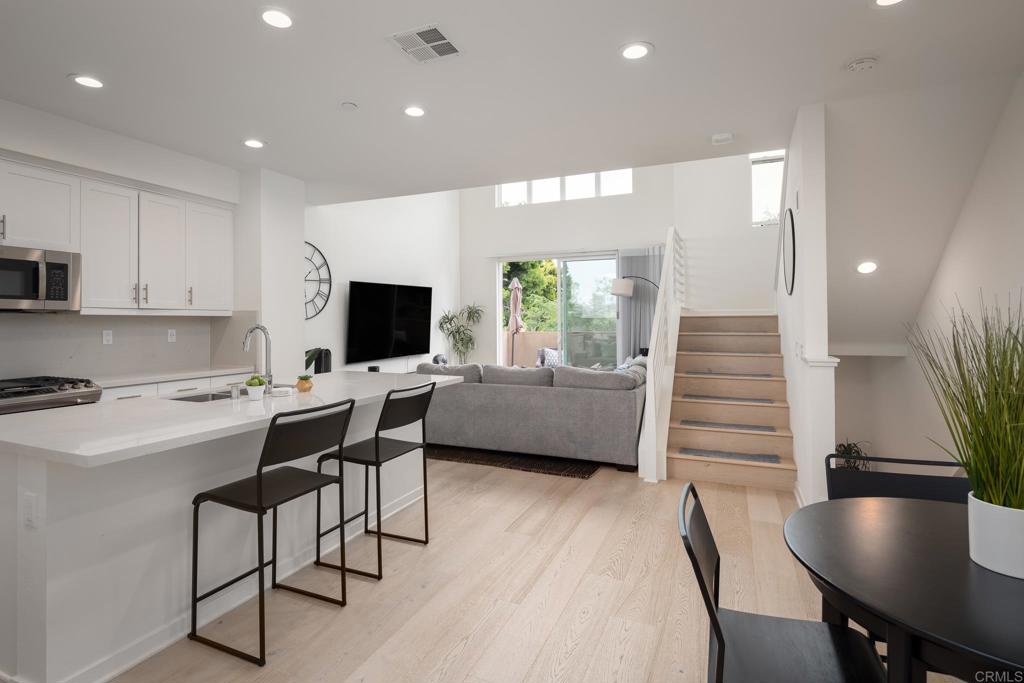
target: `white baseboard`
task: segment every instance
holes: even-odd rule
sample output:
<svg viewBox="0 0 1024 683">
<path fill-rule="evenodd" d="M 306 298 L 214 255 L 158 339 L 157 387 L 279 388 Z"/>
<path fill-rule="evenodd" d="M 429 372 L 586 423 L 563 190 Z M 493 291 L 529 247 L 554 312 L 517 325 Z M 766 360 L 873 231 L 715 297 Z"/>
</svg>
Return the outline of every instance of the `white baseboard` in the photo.
<svg viewBox="0 0 1024 683">
<path fill-rule="evenodd" d="M 799 487 L 799 481 L 794 486 L 793 492 L 799 509 L 805 506 L 805 503 Z"/>
<path fill-rule="evenodd" d="M 33 683 L 26 679 L 22 678 L 0 671 L 0 683 Z"/>
<path fill-rule="evenodd" d="M 116 651 L 104 656 L 64 679 L 59 683 L 105 683 L 180 640 L 188 633 L 191 613 L 187 611 L 172 620 Z M 202 611 L 205 616 L 199 623 L 200 628 L 217 619 L 256 595 L 257 591 L 252 581 L 246 580 L 226 589 L 216 597 L 204 602 Z M 312 563 L 315 553 L 315 545 L 311 544 L 292 556 L 278 560 L 278 579 L 284 579 Z M 386 519 L 422 499 L 422 487 L 418 487 L 382 507 L 382 518 Z M 346 542 L 363 533 L 361 520 L 355 520 L 346 527 Z M 28 681 L 0 672 L 0 683 L 32 683 Z M 321 551 L 325 553 L 338 547 L 338 541 L 321 544 Z M 371 527 L 377 523 L 375 511 L 371 510 L 368 515 Z"/>
</svg>

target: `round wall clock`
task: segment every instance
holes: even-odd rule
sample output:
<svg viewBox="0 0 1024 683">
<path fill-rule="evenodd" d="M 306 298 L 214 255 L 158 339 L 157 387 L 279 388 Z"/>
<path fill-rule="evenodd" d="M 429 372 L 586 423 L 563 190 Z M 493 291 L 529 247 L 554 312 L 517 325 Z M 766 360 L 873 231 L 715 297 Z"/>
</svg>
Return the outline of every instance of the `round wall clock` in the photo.
<svg viewBox="0 0 1024 683">
<path fill-rule="evenodd" d="M 792 295 L 794 290 L 795 282 L 796 243 L 794 217 L 792 209 L 787 209 L 784 217 L 783 232 L 782 238 L 783 242 L 782 250 L 784 283 L 788 295 Z"/>
<path fill-rule="evenodd" d="M 305 241 L 305 259 L 304 263 L 305 319 L 310 319 L 319 314 L 327 304 L 331 293 L 332 283 L 330 268 L 321 251 L 311 243 Z"/>
</svg>

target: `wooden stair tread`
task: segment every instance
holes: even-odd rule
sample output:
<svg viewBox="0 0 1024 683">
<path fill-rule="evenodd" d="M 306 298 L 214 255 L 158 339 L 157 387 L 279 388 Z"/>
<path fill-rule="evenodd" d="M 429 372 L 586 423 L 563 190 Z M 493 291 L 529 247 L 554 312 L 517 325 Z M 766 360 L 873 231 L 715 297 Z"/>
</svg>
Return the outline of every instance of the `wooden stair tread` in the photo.
<svg viewBox="0 0 1024 683">
<path fill-rule="evenodd" d="M 781 358 L 783 354 L 767 352 L 763 353 L 755 352 L 736 352 L 714 351 L 677 351 L 677 355 L 700 356 L 719 356 L 753 358 Z"/>
<path fill-rule="evenodd" d="M 678 451 L 669 451 L 667 454 L 668 459 L 677 460 L 684 460 L 689 462 L 722 464 L 735 466 L 768 468 L 768 469 L 796 471 L 796 465 L 791 461 L 783 457 L 779 463 L 774 463 L 744 460 L 738 460 L 727 458 L 719 458 L 707 456 L 686 455 L 678 452 Z"/>
<path fill-rule="evenodd" d="M 789 429 L 783 428 L 776 428 L 775 431 L 768 431 L 757 429 L 746 429 L 734 427 L 716 426 L 717 427 L 690 425 L 682 424 L 677 421 L 670 425 L 670 429 L 675 430 L 700 431 L 703 432 L 737 434 L 751 435 L 771 437 L 792 438 L 792 433 Z"/>
<path fill-rule="evenodd" d="M 687 335 L 688 336 L 748 336 L 763 337 L 767 336 L 778 337 L 780 333 L 776 332 L 748 332 L 726 331 L 681 331 L 677 334 L 681 336 Z"/>
<path fill-rule="evenodd" d="M 712 313 L 692 312 L 680 313 L 680 318 L 778 318 L 778 313 Z"/>
<path fill-rule="evenodd" d="M 727 397 L 697 397 L 685 395 L 673 395 L 673 401 L 686 403 L 723 405 L 734 406 L 779 408 L 788 408 L 788 402 L 784 401 L 754 401 L 740 398 L 734 399 Z"/>
<path fill-rule="evenodd" d="M 767 381 L 785 381 L 785 377 L 781 376 L 767 375 L 751 375 L 731 374 L 709 373 L 700 373 L 684 372 L 682 373 L 676 372 L 675 377 L 683 377 L 705 379 L 718 379 L 748 381 L 754 380 Z"/>
</svg>

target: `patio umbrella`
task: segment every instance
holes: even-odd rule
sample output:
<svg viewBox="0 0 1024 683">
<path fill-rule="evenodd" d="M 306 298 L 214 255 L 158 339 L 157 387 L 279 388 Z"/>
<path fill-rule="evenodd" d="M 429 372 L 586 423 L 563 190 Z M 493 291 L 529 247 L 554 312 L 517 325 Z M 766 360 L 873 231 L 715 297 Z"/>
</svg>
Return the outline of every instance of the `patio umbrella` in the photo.
<svg viewBox="0 0 1024 683">
<path fill-rule="evenodd" d="M 515 336 L 524 329 L 524 324 L 521 316 L 522 308 L 522 286 L 517 277 L 514 277 L 509 285 L 510 292 L 509 307 L 509 331 L 511 334 L 511 351 L 510 364 L 514 366 Z"/>
</svg>

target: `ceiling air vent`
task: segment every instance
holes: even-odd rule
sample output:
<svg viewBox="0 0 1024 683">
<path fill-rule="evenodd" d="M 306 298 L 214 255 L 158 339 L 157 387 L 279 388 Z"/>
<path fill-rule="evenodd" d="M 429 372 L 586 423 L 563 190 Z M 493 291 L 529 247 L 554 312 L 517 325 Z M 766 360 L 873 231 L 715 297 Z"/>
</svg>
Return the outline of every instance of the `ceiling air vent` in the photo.
<svg viewBox="0 0 1024 683">
<path fill-rule="evenodd" d="M 392 39 L 404 52 L 418 62 L 425 62 L 441 57 L 460 54 L 460 52 L 436 26 L 432 25 L 425 27 L 393 34 Z"/>
</svg>

